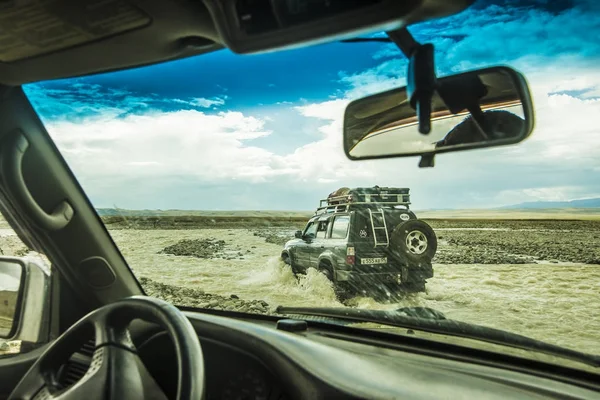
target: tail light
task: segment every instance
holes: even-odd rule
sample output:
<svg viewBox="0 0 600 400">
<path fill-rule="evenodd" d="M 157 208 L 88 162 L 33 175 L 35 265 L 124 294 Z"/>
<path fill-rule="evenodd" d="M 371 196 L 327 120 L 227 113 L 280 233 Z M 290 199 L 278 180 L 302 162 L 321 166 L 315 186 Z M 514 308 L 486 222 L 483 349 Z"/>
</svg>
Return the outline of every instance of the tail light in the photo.
<svg viewBox="0 0 600 400">
<path fill-rule="evenodd" d="M 351 246 L 347 247 L 346 263 L 350 265 L 354 265 L 355 263 L 355 248 Z"/>
</svg>

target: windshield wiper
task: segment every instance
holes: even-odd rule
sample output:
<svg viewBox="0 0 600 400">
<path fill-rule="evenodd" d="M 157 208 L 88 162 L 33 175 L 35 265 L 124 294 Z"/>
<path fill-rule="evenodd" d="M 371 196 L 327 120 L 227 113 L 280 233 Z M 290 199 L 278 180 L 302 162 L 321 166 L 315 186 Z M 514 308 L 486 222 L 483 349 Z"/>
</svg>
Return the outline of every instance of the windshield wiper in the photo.
<svg viewBox="0 0 600 400">
<path fill-rule="evenodd" d="M 477 340 L 500 345 L 508 346 L 525 350 L 531 350 L 553 356 L 557 356 L 586 364 L 595 367 L 600 367 L 600 355 L 588 354 L 558 346 L 517 334 L 501 330 L 444 318 L 439 316 L 422 317 L 408 316 L 406 312 L 395 310 L 390 311 L 384 310 L 372 310 L 352 308 L 321 308 L 289 307 L 279 306 L 275 312 L 282 314 L 308 315 L 335 318 L 353 321 L 376 323 L 404 328 Z"/>
</svg>

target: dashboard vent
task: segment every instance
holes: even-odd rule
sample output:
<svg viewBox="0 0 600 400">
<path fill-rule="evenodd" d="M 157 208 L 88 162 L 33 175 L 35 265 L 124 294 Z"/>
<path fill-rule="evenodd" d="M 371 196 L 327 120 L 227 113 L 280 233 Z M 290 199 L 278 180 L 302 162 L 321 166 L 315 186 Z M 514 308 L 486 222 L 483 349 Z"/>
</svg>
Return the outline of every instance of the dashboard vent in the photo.
<svg viewBox="0 0 600 400">
<path fill-rule="evenodd" d="M 62 368 L 59 376 L 58 385 L 58 390 L 63 390 L 73 385 L 81 379 L 85 374 L 89 368 L 89 364 L 82 362 L 73 360 L 69 360 Z"/>
<path fill-rule="evenodd" d="M 95 341 L 94 339 L 90 339 L 85 343 L 84 344 L 79 351 L 79 353 L 91 358 L 93 356 L 95 349 Z"/>
<path fill-rule="evenodd" d="M 79 350 L 72 355 L 69 359 L 60 369 L 58 373 L 58 384 L 56 389 L 62 391 L 72 386 L 82 378 L 88 370 L 92 362 L 95 346 L 95 339 L 93 338 L 83 344 Z"/>
</svg>

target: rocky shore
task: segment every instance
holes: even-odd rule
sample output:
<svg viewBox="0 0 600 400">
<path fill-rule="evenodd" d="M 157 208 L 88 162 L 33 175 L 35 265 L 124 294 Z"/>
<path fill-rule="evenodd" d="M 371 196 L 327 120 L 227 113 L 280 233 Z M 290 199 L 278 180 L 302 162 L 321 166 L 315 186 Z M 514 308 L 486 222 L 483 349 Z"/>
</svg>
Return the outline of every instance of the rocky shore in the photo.
<svg viewBox="0 0 600 400">
<path fill-rule="evenodd" d="M 270 305 L 262 300 L 248 300 L 240 299 L 236 294 L 232 294 L 228 297 L 206 293 L 202 290 L 176 286 L 162 283 L 144 277 L 140 277 L 140 282 L 146 293 L 151 296 L 163 299 L 173 304 L 183 305 L 191 307 L 210 309 L 215 309 L 262 314 L 267 314 L 272 312 Z"/>
</svg>

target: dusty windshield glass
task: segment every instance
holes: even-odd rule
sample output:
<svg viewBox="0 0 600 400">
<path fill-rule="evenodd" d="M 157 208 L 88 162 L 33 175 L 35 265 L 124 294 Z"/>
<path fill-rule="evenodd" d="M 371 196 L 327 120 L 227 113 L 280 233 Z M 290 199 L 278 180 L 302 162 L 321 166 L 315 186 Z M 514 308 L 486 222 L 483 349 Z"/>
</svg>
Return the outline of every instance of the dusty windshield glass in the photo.
<svg viewBox="0 0 600 400">
<path fill-rule="evenodd" d="M 557 4 L 479 1 L 469 10 L 450 18 L 412 27 L 416 39 L 434 43 L 439 76 L 500 64 L 515 67 L 527 77 L 535 104 L 536 126 L 531 138 L 516 146 L 438 155 L 434 169 L 419 169 L 415 158 L 352 162 L 345 157 L 341 138 L 344 107 L 353 99 L 404 85 L 407 61 L 392 43 L 333 43 L 263 55 L 237 56 L 226 50 L 201 56 L 133 70 L 27 85 L 26 93 L 146 292 L 181 305 L 272 314 L 277 306 L 348 307 L 390 310 L 408 306 L 424 306 L 440 311 L 449 318 L 510 331 L 588 353 L 600 353 L 600 197 L 599 66 L 598 15 L 591 2 Z"/>
</svg>

